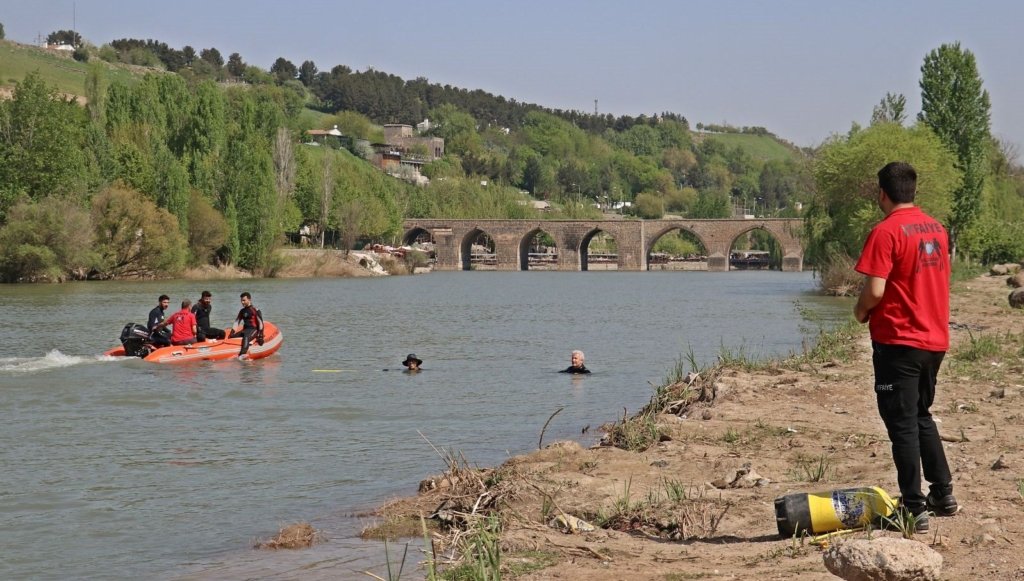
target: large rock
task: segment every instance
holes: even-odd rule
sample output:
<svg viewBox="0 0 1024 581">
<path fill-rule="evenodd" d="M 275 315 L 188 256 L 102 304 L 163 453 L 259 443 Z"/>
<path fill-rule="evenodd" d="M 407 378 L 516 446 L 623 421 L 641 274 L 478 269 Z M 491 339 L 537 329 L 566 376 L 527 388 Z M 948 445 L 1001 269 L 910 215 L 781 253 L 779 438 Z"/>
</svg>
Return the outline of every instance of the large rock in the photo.
<svg viewBox="0 0 1024 581">
<path fill-rule="evenodd" d="M 824 564 L 832 574 L 848 581 L 888 581 L 935 580 L 939 579 L 942 563 L 942 555 L 921 542 L 900 538 L 880 537 L 872 540 L 860 539 L 846 541 L 832 546 L 823 555 Z"/>
<path fill-rule="evenodd" d="M 1015 288 L 1019 288 L 1024 287 L 1024 272 L 1018 272 L 1012 276 L 1008 277 L 1006 282 L 1008 286 Z"/>
<path fill-rule="evenodd" d="M 1024 288 L 1017 288 L 1010 293 L 1008 299 L 1010 306 L 1014 308 L 1024 308 Z"/>
<path fill-rule="evenodd" d="M 1006 266 L 1002 264 L 997 264 L 990 267 L 990 275 L 995 276 L 1002 276 L 1008 274 L 1008 270 Z"/>
</svg>

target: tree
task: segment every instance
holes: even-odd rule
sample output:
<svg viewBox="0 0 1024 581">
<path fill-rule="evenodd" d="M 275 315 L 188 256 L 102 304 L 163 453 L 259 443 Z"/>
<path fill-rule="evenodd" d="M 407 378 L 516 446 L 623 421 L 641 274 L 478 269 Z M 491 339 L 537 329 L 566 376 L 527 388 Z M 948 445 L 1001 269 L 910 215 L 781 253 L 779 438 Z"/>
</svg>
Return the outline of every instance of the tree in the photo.
<svg viewBox="0 0 1024 581">
<path fill-rule="evenodd" d="M 235 77 L 241 77 L 245 72 L 246 66 L 239 53 L 235 52 L 230 55 L 227 64 L 227 69 L 230 74 Z"/>
<path fill-rule="evenodd" d="M 225 220 L 202 194 L 197 191 L 193 190 L 190 198 L 188 220 L 188 243 L 195 263 L 202 264 L 210 262 L 214 257 L 216 251 L 224 245 L 227 239 L 227 225 Z"/>
<path fill-rule="evenodd" d="M 96 259 L 93 253 L 93 230 L 89 214 L 76 204 L 68 204 L 65 199 L 47 196 L 38 202 L 23 201 L 11 209 L 8 222 L 0 230 L 0 280 L 7 282 L 65 281 L 69 278 L 84 279 Z"/>
<path fill-rule="evenodd" d="M 885 96 L 874 109 L 872 114 L 871 123 L 873 125 L 880 123 L 894 123 L 902 125 L 906 118 L 906 99 L 904 95 L 900 94 L 893 94 L 887 92 Z"/>
<path fill-rule="evenodd" d="M 322 162 L 320 186 L 320 202 L 318 220 L 318 224 L 320 232 L 320 247 L 324 249 L 326 231 L 328 226 L 330 211 L 332 204 L 332 198 L 335 179 L 332 166 L 333 152 L 324 150 Z"/>
<path fill-rule="evenodd" d="M 76 47 L 82 44 L 82 38 L 78 32 L 70 30 L 59 30 L 50 33 L 47 37 L 46 42 L 51 45 L 65 44 Z"/>
<path fill-rule="evenodd" d="M 990 99 L 987 91 L 983 89 L 974 54 L 955 43 L 943 45 L 927 54 L 921 69 L 922 110 L 918 119 L 932 129 L 946 147 L 956 155 L 956 167 L 963 175 L 961 184 L 953 193 L 953 206 L 949 221 L 950 246 L 955 259 L 958 235 L 973 223 L 980 213 L 986 168 L 986 150 L 990 136 Z"/>
<path fill-rule="evenodd" d="M 86 175 L 85 156 L 82 147 L 82 136 L 86 121 L 85 111 L 72 101 L 66 100 L 40 79 L 39 74 L 35 72 L 26 75 L 14 90 L 13 99 L 0 102 L 0 222 L 17 196 L 24 195 L 36 200 L 48 195 L 67 195 L 81 192 Z"/>
<path fill-rule="evenodd" d="M 185 240 L 174 216 L 137 192 L 119 184 L 108 188 L 95 196 L 92 206 L 92 216 L 96 234 L 96 251 L 99 255 L 99 270 L 102 277 L 150 277 L 161 274 L 174 274 L 183 266 L 186 252 Z"/>
<path fill-rule="evenodd" d="M 312 60 L 306 60 L 300 65 L 298 72 L 298 77 L 303 86 L 310 87 L 316 78 L 318 71 L 317 67 Z"/>
<path fill-rule="evenodd" d="M 278 57 L 271 67 L 270 72 L 275 78 L 279 85 L 289 80 L 295 79 L 298 73 L 297 67 L 291 62 L 283 57 Z"/>
<path fill-rule="evenodd" d="M 5 38 L 5 34 L 4 27 L 2 23 L 0 23 L 0 40 L 6 39 Z"/>
<path fill-rule="evenodd" d="M 197 57 L 195 50 L 192 46 L 186 45 L 181 49 L 181 53 L 184 60 L 184 66 L 191 66 Z"/>
<path fill-rule="evenodd" d="M 200 52 L 200 59 L 208 63 L 219 70 L 224 64 L 224 60 L 219 51 L 215 48 L 212 47 L 207 49 L 202 49 Z"/>
<path fill-rule="evenodd" d="M 951 192 L 959 180 L 959 172 L 953 167 L 954 158 L 932 131 L 920 124 L 908 129 L 895 124 L 886 123 L 870 127 L 833 140 L 823 145 L 813 171 L 818 192 L 805 211 L 806 260 L 821 267 L 835 261 L 843 262 L 859 254 L 869 229 L 881 218 L 877 206 L 878 186 L 877 171 L 893 159 L 907 161 L 916 168 L 919 178 L 915 202 L 936 219 L 944 222 L 949 218 Z"/>
</svg>

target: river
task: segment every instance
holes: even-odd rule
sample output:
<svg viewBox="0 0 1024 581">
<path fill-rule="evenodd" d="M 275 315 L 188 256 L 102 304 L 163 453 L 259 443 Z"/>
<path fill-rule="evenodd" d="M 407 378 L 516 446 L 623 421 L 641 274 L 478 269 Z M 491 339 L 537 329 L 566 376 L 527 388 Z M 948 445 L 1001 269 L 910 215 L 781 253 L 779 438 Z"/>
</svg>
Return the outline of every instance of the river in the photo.
<svg viewBox="0 0 1024 581">
<path fill-rule="evenodd" d="M 723 345 L 757 358 L 796 352 L 825 325 L 848 316 L 849 302 L 815 296 L 812 274 L 765 271 L 725 272 L 457 272 L 373 279 L 272 279 L 217 281 L 110 282 L 0 286 L 0 511 L 4 532 L 0 545 L 0 579 L 119 579 L 366 578 L 364 568 L 382 574 L 383 546 L 359 541 L 356 533 L 372 520 L 358 515 L 389 498 L 414 493 L 419 480 L 445 467 L 433 448 L 460 451 L 473 465 L 495 466 L 511 455 L 535 449 L 545 420 L 562 407 L 545 432 L 544 442 L 570 438 L 593 443 L 600 425 L 643 406 L 680 357 L 691 350 L 701 362 L 713 361 Z M 159 365 L 101 357 L 128 321 L 143 322 L 159 294 L 196 300 L 203 288 L 213 291 L 213 325 L 226 327 L 239 308 L 238 293 L 247 289 L 266 317 L 282 329 L 286 341 L 280 353 L 262 361 Z M 307 551 L 252 551 L 253 541 L 297 520 L 310 522 L 330 540 Z M 593 374 L 582 378 L 559 374 L 573 349 L 583 350 Z M 424 360 L 423 373 L 403 374 L 400 363 L 409 352 Z"/>
</svg>

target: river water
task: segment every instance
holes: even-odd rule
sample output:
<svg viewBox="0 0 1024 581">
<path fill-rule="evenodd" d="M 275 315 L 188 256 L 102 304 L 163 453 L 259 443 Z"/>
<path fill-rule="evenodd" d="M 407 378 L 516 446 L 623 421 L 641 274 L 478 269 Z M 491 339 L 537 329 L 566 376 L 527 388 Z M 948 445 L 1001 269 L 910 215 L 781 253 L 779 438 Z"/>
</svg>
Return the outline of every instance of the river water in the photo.
<svg viewBox="0 0 1024 581">
<path fill-rule="evenodd" d="M 474 465 L 489 466 L 536 447 L 545 420 L 562 407 L 545 432 L 544 442 L 573 438 L 592 443 L 598 426 L 644 405 L 683 353 L 692 350 L 701 362 L 712 361 L 723 345 L 759 358 L 797 351 L 823 326 L 847 316 L 849 303 L 815 296 L 811 273 L 735 272 L 562 273 L 558 272 L 463 272 L 369 279 L 122 282 L 0 286 L 0 523 L 0 578 L 362 579 L 367 568 L 383 575 L 384 547 L 359 541 L 356 533 L 372 520 L 359 514 L 389 498 L 414 493 L 419 480 L 445 467 L 433 448 L 459 451 Z M 228 326 L 238 308 L 238 295 L 243 289 L 286 336 L 281 352 L 263 361 L 166 365 L 102 358 L 127 321 L 143 322 L 160 293 L 196 300 L 205 287 L 214 293 L 214 326 Z M 252 542 L 296 521 L 309 521 L 331 540 L 306 551 L 252 551 Z M 593 374 L 582 378 L 559 374 L 573 349 L 582 349 Z M 400 362 L 412 351 L 425 361 L 423 373 L 403 374 Z"/>
</svg>

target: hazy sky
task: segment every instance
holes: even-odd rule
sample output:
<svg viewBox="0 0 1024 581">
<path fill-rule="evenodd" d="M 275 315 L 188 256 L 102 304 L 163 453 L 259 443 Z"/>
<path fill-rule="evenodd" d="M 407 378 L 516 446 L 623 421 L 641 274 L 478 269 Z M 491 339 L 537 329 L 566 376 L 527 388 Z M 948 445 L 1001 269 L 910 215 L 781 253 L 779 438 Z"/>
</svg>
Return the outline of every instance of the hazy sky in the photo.
<svg viewBox="0 0 1024 581">
<path fill-rule="evenodd" d="M 762 126 L 799 145 L 816 145 L 833 133 L 845 133 L 853 122 L 868 123 L 872 109 L 888 91 L 906 95 L 911 119 L 920 111 L 919 78 L 924 55 L 942 44 L 958 41 L 975 54 L 984 85 L 991 95 L 993 134 L 1024 145 L 1024 76 L 1019 62 L 1024 56 L 1024 2 L 1005 0 L 849 0 L 506 0 L 361 1 L 323 0 L 0 0 L 0 20 L 9 39 L 28 43 L 55 30 L 76 28 L 86 40 L 98 45 L 125 37 L 157 39 L 173 47 L 216 48 L 225 56 L 238 51 L 246 62 L 267 69 L 279 55 L 297 64 L 312 59 L 321 71 L 342 63 L 358 71 L 370 67 L 408 79 L 423 76 L 433 82 L 489 92 L 554 108 L 594 111 L 619 115 L 671 111 L 684 115 L 693 127 L 697 122 Z"/>
</svg>

